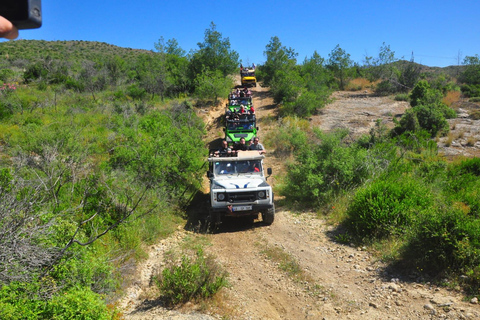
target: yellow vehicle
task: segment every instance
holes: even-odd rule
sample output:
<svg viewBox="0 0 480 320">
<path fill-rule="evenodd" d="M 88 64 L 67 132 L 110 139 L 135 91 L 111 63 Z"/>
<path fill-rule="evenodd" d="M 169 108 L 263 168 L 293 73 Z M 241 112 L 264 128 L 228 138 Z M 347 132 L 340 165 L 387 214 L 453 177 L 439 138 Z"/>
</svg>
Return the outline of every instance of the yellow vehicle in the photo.
<svg viewBox="0 0 480 320">
<path fill-rule="evenodd" d="M 254 68 L 242 68 L 240 72 L 241 76 L 241 82 L 242 86 L 249 86 L 251 85 L 256 87 L 256 83 L 255 70 Z"/>
</svg>

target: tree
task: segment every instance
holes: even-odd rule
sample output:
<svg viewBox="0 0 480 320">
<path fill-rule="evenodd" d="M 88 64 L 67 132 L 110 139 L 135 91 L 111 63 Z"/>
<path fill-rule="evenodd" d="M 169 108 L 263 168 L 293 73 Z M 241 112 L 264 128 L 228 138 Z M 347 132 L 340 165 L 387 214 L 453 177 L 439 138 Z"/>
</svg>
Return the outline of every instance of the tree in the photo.
<svg viewBox="0 0 480 320">
<path fill-rule="evenodd" d="M 333 73 L 339 82 L 340 89 L 343 90 L 347 80 L 348 76 L 348 69 L 352 66 L 353 62 L 350 58 L 350 54 L 346 53 L 345 50 L 341 49 L 338 44 L 332 51 L 329 55 L 328 67 Z"/>
<path fill-rule="evenodd" d="M 146 91 L 147 93 L 151 94 L 152 98 L 158 93 L 163 101 L 165 93 L 169 85 L 167 77 L 167 72 L 165 58 L 165 53 L 150 53 L 148 54 L 144 54 L 140 56 L 137 65 L 137 73 L 139 81 L 140 87 Z"/>
<path fill-rule="evenodd" d="M 197 75 L 195 82 L 195 92 L 198 97 L 201 98 L 213 99 L 216 103 L 218 101 L 218 97 L 227 96 L 230 90 L 233 85 L 233 80 L 229 77 L 224 77 L 220 70 L 210 71 L 205 69 L 204 72 Z"/>
<path fill-rule="evenodd" d="M 239 63 L 239 54 L 230 48 L 230 43 L 229 38 L 223 39 L 221 33 L 216 30 L 216 25 L 211 21 L 210 28 L 205 31 L 205 37 L 203 42 L 197 44 L 199 48 L 197 51 L 193 52 L 191 60 L 191 68 L 192 78 L 196 78 L 196 76 L 205 71 L 203 70 L 212 71 L 219 70 L 224 77 L 233 73 L 237 70 Z"/>
<path fill-rule="evenodd" d="M 264 51 L 264 55 L 267 59 L 264 65 L 260 67 L 261 72 L 263 79 L 264 85 L 269 86 L 274 78 L 275 78 L 277 73 L 282 72 L 287 72 L 292 69 L 296 64 L 296 58 L 298 54 L 292 48 L 288 48 L 282 45 L 278 37 L 274 36 L 266 46 L 266 50 Z"/>
<path fill-rule="evenodd" d="M 478 54 L 474 55 L 476 56 L 466 56 L 463 62 L 464 66 L 465 64 L 465 69 L 459 78 L 460 81 L 466 84 L 473 85 L 480 85 L 480 58 Z"/>
</svg>

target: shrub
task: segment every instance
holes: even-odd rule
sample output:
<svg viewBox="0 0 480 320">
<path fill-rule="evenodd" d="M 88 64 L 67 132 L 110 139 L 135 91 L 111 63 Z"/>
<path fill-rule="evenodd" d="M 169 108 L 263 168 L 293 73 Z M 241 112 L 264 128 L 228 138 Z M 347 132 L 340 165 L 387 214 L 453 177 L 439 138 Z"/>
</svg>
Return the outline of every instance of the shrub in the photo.
<svg viewBox="0 0 480 320">
<path fill-rule="evenodd" d="M 357 186 L 368 177 L 371 169 L 367 160 L 368 151 L 356 144 L 347 144 L 344 140 L 348 132 L 344 131 L 339 131 L 331 134 L 325 134 L 317 132 L 320 143 L 316 144 L 310 143 L 308 148 L 303 148 L 296 157 L 295 162 L 289 165 L 285 185 L 280 188 L 280 193 L 286 196 L 287 200 L 299 201 L 314 206 L 322 203 L 335 194 L 341 191 Z"/>
<path fill-rule="evenodd" d="M 402 94 L 397 94 L 394 98 L 395 101 L 408 101 L 409 97 L 408 94 L 404 93 L 400 93 Z"/>
<path fill-rule="evenodd" d="M 480 84 L 466 84 L 461 86 L 461 92 L 467 97 L 480 97 Z"/>
<path fill-rule="evenodd" d="M 118 315 L 117 311 L 109 309 L 100 295 L 93 292 L 88 288 L 81 287 L 77 288 L 71 288 L 63 292 L 59 292 L 50 298 L 44 296 L 49 292 L 40 291 L 35 283 L 26 284 L 18 283 L 13 283 L 7 286 L 3 286 L 0 290 L 0 319 L 18 320 L 29 319 L 56 319 L 63 320 L 61 319 L 107 320 L 116 319 Z M 52 292 L 56 290 L 54 281 L 48 291 Z"/>
<path fill-rule="evenodd" d="M 401 234 L 417 220 L 417 216 L 426 208 L 433 204 L 433 197 L 429 189 L 420 182 L 410 177 L 404 177 L 399 175 L 395 175 L 387 179 L 380 179 L 370 184 L 363 187 L 356 192 L 352 201 L 347 210 L 347 226 L 357 237 L 362 238 L 381 239 L 389 236 L 393 234 Z"/>
<path fill-rule="evenodd" d="M 139 100 L 144 98 L 147 94 L 146 90 L 141 88 L 136 84 L 132 84 L 134 85 L 130 85 L 126 90 L 126 95 L 127 95 L 134 99 Z"/>
<path fill-rule="evenodd" d="M 200 298 L 204 299 L 212 296 L 222 288 L 227 285 L 227 275 L 215 262 L 212 256 L 204 257 L 203 250 L 199 249 L 194 260 L 185 255 L 183 256 L 179 265 L 172 265 L 164 269 L 161 275 L 156 277 L 156 282 L 162 294 L 162 297 L 168 305 L 176 305 Z"/>
<path fill-rule="evenodd" d="M 383 80 L 385 81 L 382 81 L 375 86 L 375 93 L 378 95 L 382 96 L 386 96 L 394 93 L 397 92 L 397 88 L 392 82 L 388 80 Z"/>
<path fill-rule="evenodd" d="M 278 123 L 278 130 L 268 135 L 266 140 L 273 146 L 275 154 L 279 156 L 288 156 L 293 153 L 297 152 L 307 145 L 307 133 L 309 124 L 308 121 L 292 117 L 288 117 L 281 119 Z"/>
<path fill-rule="evenodd" d="M 480 226 L 480 220 L 472 218 L 466 215 L 460 209 L 443 207 L 425 214 L 420 222 L 418 233 L 411 240 L 403 255 L 403 259 L 408 260 L 419 269 L 427 269 L 433 274 L 441 273 L 450 270 L 456 270 L 461 272 L 472 271 L 480 266 L 480 236 L 478 233 Z"/>
<path fill-rule="evenodd" d="M 111 320 L 114 316 L 114 312 L 108 308 L 106 304 L 99 295 L 94 293 L 89 288 L 73 288 L 61 294 L 55 296 L 46 304 L 46 308 L 42 313 L 42 319 L 66 319 L 103 320 Z"/>
</svg>

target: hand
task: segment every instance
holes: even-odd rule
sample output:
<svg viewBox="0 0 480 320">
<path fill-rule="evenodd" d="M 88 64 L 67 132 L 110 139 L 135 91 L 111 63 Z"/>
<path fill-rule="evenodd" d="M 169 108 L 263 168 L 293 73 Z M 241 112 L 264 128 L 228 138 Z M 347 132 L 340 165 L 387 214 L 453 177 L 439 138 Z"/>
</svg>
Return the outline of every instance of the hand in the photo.
<svg viewBox="0 0 480 320">
<path fill-rule="evenodd" d="M 2 37 L 8 39 L 14 39 L 18 37 L 18 29 L 8 20 L 1 16 L 0 17 L 0 37 Z"/>
</svg>

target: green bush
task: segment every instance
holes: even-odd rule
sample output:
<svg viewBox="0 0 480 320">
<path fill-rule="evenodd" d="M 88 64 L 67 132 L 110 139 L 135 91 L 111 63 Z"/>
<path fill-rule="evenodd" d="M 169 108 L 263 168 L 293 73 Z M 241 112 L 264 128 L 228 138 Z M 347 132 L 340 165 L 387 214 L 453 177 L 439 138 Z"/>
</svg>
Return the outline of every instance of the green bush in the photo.
<svg viewBox="0 0 480 320">
<path fill-rule="evenodd" d="M 398 91 L 396 86 L 390 81 L 389 80 L 385 80 L 376 85 L 374 90 L 376 95 L 385 96 L 396 93 Z"/>
<path fill-rule="evenodd" d="M 406 248 L 402 259 L 408 260 L 410 264 L 434 274 L 449 272 L 471 272 L 480 266 L 480 236 L 478 232 L 480 229 L 480 220 L 467 216 L 462 210 L 443 207 L 423 215 L 419 225 L 419 231 L 411 240 Z"/>
<path fill-rule="evenodd" d="M 308 145 L 306 130 L 307 131 L 310 124 L 305 120 L 299 119 L 295 117 L 287 117 L 282 119 L 278 123 L 277 129 L 267 136 L 267 140 L 271 146 L 273 146 L 275 154 L 281 156 L 287 156 L 293 153 L 294 154 L 300 151 L 304 147 Z"/>
<path fill-rule="evenodd" d="M 461 86 L 461 92 L 467 97 L 480 97 L 480 84 L 465 84 Z"/>
<path fill-rule="evenodd" d="M 161 275 L 156 278 L 157 284 L 162 294 L 162 297 L 168 305 L 177 305 L 200 298 L 203 299 L 211 297 L 223 287 L 227 286 L 227 275 L 215 262 L 211 256 L 204 257 L 203 250 L 199 249 L 196 256 L 193 260 L 187 256 L 183 255 L 180 265 L 172 265 L 164 269 Z"/>
<path fill-rule="evenodd" d="M 97 294 L 86 288 L 72 288 L 72 289 L 55 296 L 46 304 L 46 307 L 41 314 L 41 319 L 52 319 L 67 320 L 71 319 L 94 320 L 110 320 L 114 318 L 115 312 L 112 312 L 107 306 L 104 300 Z"/>
<path fill-rule="evenodd" d="M 49 293 L 56 291 L 55 284 L 53 281 L 48 291 L 41 291 L 37 284 L 29 284 L 13 283 L 0 289 L 0 319 L 11 320 L 36 319 L 40 320 L 61 319 L 69 320 L 71 319 L 94 320 L 101 319 L 105 320 L 118 319 L 118 311 L 108 308 L 101 296 L 84 287 L 72 288 L 65 291 L 59 291 L 50 298 Z"/>
<path fill-rule="evenodd" d="M 141 88 L 136 84 L 131 84 L 126 90 L 126 95 L 127 95 L 136 100 L 139 100 L 145 98 L 147 94 L 146 90 Z"/>
<path fill-rule="evenodd" d="M 288 165 L 288 169 L 286 179 L 286 183 L 280 187 L 280 193 L 285 196 L 288 201 L 294 202 L 298 201 L 311 206 L 315 206 L 324 202 L 332 196 L 344 190 L 348 190 L 357 186 L 367 178 L 373 169 L 368 160 L 368 154 L 367 150 L 354 143 L 349 144 L 344 140 L 349 132 L 343 131 L 338 131 L 331 134 L 325 134 L 317 132 L 319 143 L 310 143 L 307 148 L 303 148 L 297 155 L 294 162 Z"/>
<path fill-rule="evenodd" d="M 404 93 L 399 94 L 395 95 L 394 100 L 397 101 L 408 101 L 409 98 L 408 94 Z"/>
<path fill-rule="evenodd" d="M 347 222 L 348 227 L 358 238 L 381 239 L 393 235 L 401 234 L 413 225 L 415 225 L 418 218 L 424 210 L 433 204 L 433 197 L 430 190 L 419 181 L 411 177 L 398 175 L 385 179 L 379 179 L 359 189 L 355 194 L 347 210 L 348 217 Z"/>
</svg>

